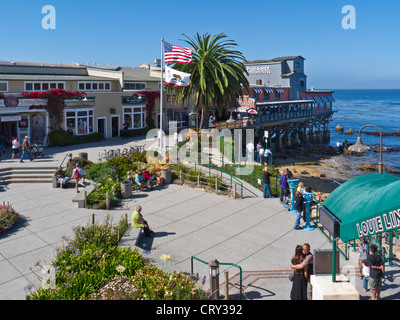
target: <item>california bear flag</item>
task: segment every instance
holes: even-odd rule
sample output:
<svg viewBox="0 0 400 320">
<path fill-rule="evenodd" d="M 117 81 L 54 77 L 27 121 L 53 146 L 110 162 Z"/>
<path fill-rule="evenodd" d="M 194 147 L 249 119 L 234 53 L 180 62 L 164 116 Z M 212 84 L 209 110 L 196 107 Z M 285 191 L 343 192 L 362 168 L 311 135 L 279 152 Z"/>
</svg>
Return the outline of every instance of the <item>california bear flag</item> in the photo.
<svg viewBox="0 0 400 320">
<path fill-rule="evenodd" d="M 190 85 L 190 78 L 191 74 L 178 71 L 169 67 L 165 66 L 165 84 L 170 85 L 182 87 L 185 87 Z"/>
</svg>

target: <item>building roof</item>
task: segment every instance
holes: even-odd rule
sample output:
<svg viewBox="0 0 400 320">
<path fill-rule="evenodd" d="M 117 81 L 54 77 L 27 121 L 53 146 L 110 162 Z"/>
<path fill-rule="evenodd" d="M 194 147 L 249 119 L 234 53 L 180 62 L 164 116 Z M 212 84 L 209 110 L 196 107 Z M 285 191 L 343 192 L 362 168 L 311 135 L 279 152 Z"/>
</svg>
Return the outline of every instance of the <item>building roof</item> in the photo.
<svg viewBox="0 0 400 320">
<path fill-rule="evenodd" d="M 150 70 L 150 69 L 142 67 L 131 67 L 123 66 L 125 67 L 121 67 L 118 69 L 124 73 L 124 81 L 141 81 L 152 82 L 150 81 L 159 82 L 160 80 L 160 76 L 154 76 L 154 70 Z"/>
<path fill-rule="evenodd" d="M 248 61 L 244 64 L 253 64 L 258 63 L 256 64 L 263 63 L 263 64 L 270 63 L 280 63 L 284 61 L 290 60 L 294 60 L 296 58 L 300 58 L 304 60 L 306 59 L 299 55 L 298 56 L 294 56 L 278 57 L 271 59 L 253 60 Z"/>
</svg>

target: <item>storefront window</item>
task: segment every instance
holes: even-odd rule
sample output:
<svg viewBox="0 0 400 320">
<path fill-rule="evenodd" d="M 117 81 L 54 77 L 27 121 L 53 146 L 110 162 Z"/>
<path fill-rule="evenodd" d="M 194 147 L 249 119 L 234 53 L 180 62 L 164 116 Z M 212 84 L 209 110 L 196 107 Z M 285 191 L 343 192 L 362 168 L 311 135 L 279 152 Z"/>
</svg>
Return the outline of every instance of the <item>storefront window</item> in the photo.
<svg viewBox="0 0 400 320">
<path fill-rule="evenodd" d="M 128 126 L 129 129 L 135 129 L 144 128 L 145 126 L 145 108 L 144 106 L 142 107 L 133 107 L 135 108 L 129 107 L 124 107 L 123 109 L 124 117 L 124 121 Z"/>
<path fill-rule="evenodd" d="M 66 111 L 65 115 L 66 123 L 65 130 L 71 133 L 78 135 L 88 134 L 93 133 L 93 125 L 94 121 L 93 116 L 93 109 L 78 109 L 80 110 L 70 111 L 72 110 Z"/>
</svg>

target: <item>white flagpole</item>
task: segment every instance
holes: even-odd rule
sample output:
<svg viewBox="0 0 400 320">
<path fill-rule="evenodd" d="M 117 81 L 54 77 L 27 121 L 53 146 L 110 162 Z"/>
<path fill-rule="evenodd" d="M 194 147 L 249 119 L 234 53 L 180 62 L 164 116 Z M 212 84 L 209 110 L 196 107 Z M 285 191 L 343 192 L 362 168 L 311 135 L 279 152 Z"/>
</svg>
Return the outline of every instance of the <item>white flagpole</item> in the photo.
<svg viewBox="0 0 400 320">
<path fill-rule="evenodd" d="M 159 131 L 160 129 L 159 140 L 160 138 L 159 144 L 160 152 L 162 152 L 163 142 L 163 115 L 164 89 L 163 75 L 164 69 L 164 40 L 165 39 L 161 38 L 161 79 L 160 98 L 160 122 Z"/>
</svg>

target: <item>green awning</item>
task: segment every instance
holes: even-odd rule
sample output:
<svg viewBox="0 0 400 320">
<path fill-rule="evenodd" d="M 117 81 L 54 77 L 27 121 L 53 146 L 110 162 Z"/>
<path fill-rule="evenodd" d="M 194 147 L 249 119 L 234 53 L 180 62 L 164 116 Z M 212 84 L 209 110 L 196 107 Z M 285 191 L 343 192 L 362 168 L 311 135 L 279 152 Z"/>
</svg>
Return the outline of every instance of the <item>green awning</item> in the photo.
<svg viewBox="0 0 400 320">
<path fill-rule="evenodd" d="M 347 241 L 400 228 L 400 178 L 389 174 L 367 174 L 352 179 L 335 189 L 327 198 L 323 204 L 336 218 L 340 220 L 340 240 Z"/>
</svg>

